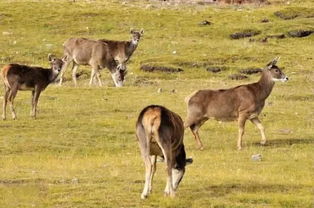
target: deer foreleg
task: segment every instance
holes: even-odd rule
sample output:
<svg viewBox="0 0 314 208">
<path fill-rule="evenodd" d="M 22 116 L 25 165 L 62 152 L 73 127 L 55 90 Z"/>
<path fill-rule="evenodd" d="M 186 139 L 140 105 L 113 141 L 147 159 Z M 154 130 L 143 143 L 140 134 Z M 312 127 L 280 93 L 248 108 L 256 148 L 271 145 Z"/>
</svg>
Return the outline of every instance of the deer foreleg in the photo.
<svg viewBox="0 0 314 208">
<path fill-rule="evenodd" d="M 94 77 L 95 77 L 95 73 L 96 73 L 94 69 L 92 69 L 91 74 L 90 83 L 89 81 L 89 85 L 90 87 L 93 83 Z"/>
<path fill-rule="evenodd" d="M 255 124 L 258 129 L 260 130 L 261 136 L 262 138 L 260 143 L 263 145 L 266 144 L 266 138 L 263 125 L 261 123 L 259 119 L 258 118 L 258 117 L 251 119 L 251 122 Z"/>
<path fill-rule="evenodd" d="M 37 107 L 38 101 L 41 91 L 41 89 L 35 88 L 35 90 L 33 92 L 32 105 L 32 109 L 31 116 L 35 119 L 36 119 Z"/>
</svg>

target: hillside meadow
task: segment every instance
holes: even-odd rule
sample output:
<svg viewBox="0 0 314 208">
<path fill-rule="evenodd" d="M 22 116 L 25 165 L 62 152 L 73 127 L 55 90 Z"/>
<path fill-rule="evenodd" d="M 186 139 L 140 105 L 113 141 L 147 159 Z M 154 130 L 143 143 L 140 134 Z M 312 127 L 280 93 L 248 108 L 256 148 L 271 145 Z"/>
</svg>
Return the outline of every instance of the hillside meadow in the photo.
<svg viewBox="0 0 314 208">
<path fill-rule="evenodd" d="M 101 70 L 104 87 L 88 86 L 90 70 L 86 65 L 79 68 L 78 87 L 73 87 L 69 68 L 62 86 L 52 84 L 40 95 L 38 119 L 29 118 L 31 92 L 19 92 L 15 101 L 18 120 L 12 120 L 8 108 L 8 119 L 0 122 L 0 207 L 6 208 L 53 207 L 57 208 L 102 207 L 178 207 L 183 208 L 226 207 L 285 207 L 308 208 L 313 207 L 314 85 L 314 34 L 301 38 L 291 38 L 288 31 L 299 30 L 314 30 L 314 3 L 310 0 L 272 1 L 270 5 L 250 5 L 240 6 L 187 4 L 171 5 L 163 4 L 158 1 L 120 1 L 116 0 L 74 1 L 56 1 L 0 0 L 0 68 L 9 62 L 48 67 L 47 54 L 52 53 L 60 57 L 63 53 L 62 43 L 69 37 L 103 38 L 119 40 L 130 40 L 130 28 L 144 29 L 145 33 L 129 63 L 125 86 L 121 88 L 115 88 L 107 69 Z M 202 151 L 198 150 L 191 132 L 186 130 L 184 139 L 187 155 L 193 157 L 194 163 L 187 167 L 186 173 L 174 199 L 163 197 L 163 191 L 166 181 L 165 165 L 158 162 L 152 195 L 146 200 L 141 200 L 140 196 L 144 183 L 144 167 L 135 135 L 135 122 L 141 109 L 150 104 L 161 104 L 178 113 L 184 119 L 186 115 L 186 105 L 183 99 L 196 90 L 207 88 L 226 88 L 257 81 L 260 74 L 250 75 L 245 80 L 230 80 L 228 76 L 248 68 L 262 68 L 277 55 L 281 57 L 278 64 L 290 79 L 287 83 L 276 83 L 260 117 L 265 128 L 268 141 L 266 146 L 259 145 L 260 137 L 258 129 L 248 121 L 243 141 L 243 151 L 236 150 L 237 122 L 223 123 L 209 120 L 200 130 L 200 136 L 206 148 Z M 182 68 L 180 73 L 144 72 L 139 69 L 143 64 L 149 65 Z M 246 30 L 258 31 L 258 35 L 248 38 L 232 40 L 230 34 Z M 215 73 L 207 71 L 210 66 L 223 68 L 223 72 Z M 286 39 L 270 38 L 263 42 L 266 36 L 285 34 Z M 262 154 L 262 161 L 254 161 L 250 158 L 254 154 Z M 286 21 L 275 14 L 279 11 L 289 17 Z M 207 25 L 199 24 L 205 19 L 213 24 Z M 263 19 L 270 20 L 263 23 Z M 3 99 L 1 90 L 1 104 Z"/>
</svg>

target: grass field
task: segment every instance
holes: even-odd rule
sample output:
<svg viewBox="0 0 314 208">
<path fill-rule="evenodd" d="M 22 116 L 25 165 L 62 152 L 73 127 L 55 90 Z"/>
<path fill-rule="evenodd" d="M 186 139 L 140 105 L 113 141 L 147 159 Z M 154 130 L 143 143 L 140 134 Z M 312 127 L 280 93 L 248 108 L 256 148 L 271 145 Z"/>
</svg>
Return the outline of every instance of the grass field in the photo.
<svg viewBox="0 0 314 208">
<path fill-rule="evenodd" d="M 48 66 L 47 53 L 53 53 L 60 57 L 63 53 L 62 44 L 68 37 L 83 37 L 128 40 L 130 28 L 144 28 L 145 34 L 128 65 L 129 70 L 124 88 L 115 88 L 107 70 L 101 71 L 105 87 L 88 87 L 89 67 L 79 67 L 88 74 L 79 78 L 78 87 L 74 88 L 70 78 L 70 71 L 66 75 L 66 81 L 62 87 L 50 85 L 40 98 L 38 120 L 29 118 L 30 104 L 30 92 L 19 92 L 15 102 L 18 120 L 13 121 L 8 113 L 8 119 L 0 122 L 0 208 L 52 207 L 65 208 L 76 207 L 184 207 L 189 208 L 212 207 L 292 207 L 309 208 L 314 206 L 313 198 L 314 94 L 314 35 L 302 38 L 269 39 L 266 44 L 258 41 L 267 35 L 286 34 L 289 30 L 302 29 L 314 30 L 314 3 L 310 0 L 272 1 L 271 6 L 213 6 L 190 5 L 170 6 L 140 1 L 97 0 L 93 1 L 28 1 L 0 0 L 0 66 L 9 63 L 20 63 L 33 65 Z M 205 147 L 203 151 L 197 150 L 191 132 L 186 129 L 185 142 L 187 155 L 193 157 L 194 163 L 187 167 L 186 174 L 179 188 L 175 200 L 163 196 L 166 175 L 164 164 L 158 163 L 153 193 L 145 202 L 139 198 L 144 182 L 144 165 L 141 159 L 135 135 L 135 122 L 141 109 L 150 104 L 161 104 L 185 117 L 186 111 L 185 97 L 197 89 L 210 88 L 226 88 L 258 80 L 259 75 L 251 75 L 248 79 L 240 81 L 229 80 L 227 76 L 248 67 L 262 67 L 276 56 L 282 56 L 278 64 L 290 79 L 288 83 L 277 83 L 260 117 L 266 129 L 268 145 L 259 146 L 260 134 L 252 123 L 247 123 L 243 151 L 236 151 L 237 122 L 223 123 L 209 121 L 201 128 L 200 134 Z M 185 71 L 176 74 L 142 72 L 139 67 L 144 64 L 180 67 Z M 229 34 L 247 29 L 259 30 L 260 34 L 254 37 L 257 41 L 246 39 L 231 40 Z M 299 15 L 295 19 L 283 20 L 273 14 L 277 11 Z M 225 71 L 215 74 L 206 71 L 207 66 L 226 67 Z M 251 161 L 251 155 L 261 153 L 262 161 Z M 212 25 L 205 27 L 198 24 L 204 20 L 212 21 Z M 268 23 L 259 22 L 265 18 L 269 19 Z M 156 92 L 159 88 L 163 89 L 162 93 Z"/>
</svg>

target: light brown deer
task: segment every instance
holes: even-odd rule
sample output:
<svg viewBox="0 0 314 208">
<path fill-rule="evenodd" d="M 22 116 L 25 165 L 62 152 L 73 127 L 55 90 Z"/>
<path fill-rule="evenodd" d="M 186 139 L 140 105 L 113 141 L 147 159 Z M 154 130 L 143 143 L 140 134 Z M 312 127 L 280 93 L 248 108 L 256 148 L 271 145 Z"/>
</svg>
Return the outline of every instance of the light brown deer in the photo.
<svg viewBox="0 0 314 208">
<path fill-rule="evenodd" d="M 146 171 L 144 188 L 140 198 L 146 199 L 152 190 L 152 182 L 154 174 L 156 170 L 156 157 L 159 156 L 163 157 L 166 163 L 168 176 L 167 179 L 167 184 L 165 190 L 165 195 L 175 196 L 175 191 L 183 177 L 185 172 L 185 167 L 187 163 L 192 163 L 192 159 L 186 159 L 186 155 L 183 142 L 184 130 L 183 122 L 180 116 L 162 106 L 156 105 L 151 105 L 144 108 L 139 115 L 136 125 L 136 133 L 139 143 L 141 154 L 145 163 Z"/>
<path fill-rule="evenodd" d="M 115 61 L 119 64 L 119 68 L 126 70 L 126 64 L 134 52 L 136 50 L 140 40 L 144 33 L 144 30 L 142 29 L 138 31 L 131 29 L 130 34 L 131 32 L 132 37 L 130 41 L 120 41 L 103 39 L 99 40 L 108 44 L 111 55 L 114 57 Z"/>
<path fill-rule="evenodd" d="M 6 118 L 6 110 L 7 102 L 10 102 L 10 106 L 12 114 L 12 118 L 16 120 L 16 115 L 15 110 L 13 104 L 15 98 L 18 90 L 25 90 L 32 91 L 32 105 L 31 116 L 36 118 L 37 105 L 39 97 L 42 91 L 52 82 L 56 79 L 60 72 L 64 61 L 60 59 L 56 58 L 49 54 L 48 58 L 51 65 L 51 69 L 47 69 L 39 67 L 34 67 L 16 64 L 10 64 L 3 67 L 1 73 L 4 83 L 4 90 L 3 112 L 2 117 L 4 121 Z"/>
<path fill-rule="evenodd" d="M 68 65 L 73 62 L 72 71 L 72 77 L 75 87 L 77 84 L 76 73 L 80 65 L 89 65 L 92 67 L 91 78 L 89 84 L 91 86 L 95 78 L 97 78 L 99 86 L 103 86 L 100 77 L 100 70 L 104 68 L 108 68 L 111 74 L 113 80 L 116 87 L 120 87 L 123 85 L 125 73 L 127 72 L 123 69 L 118 67 L 118 65 L 115 61 L 110 52 L 108 44 L 103 42 L 84 38 L 70 38 L 63 44 L 64 48 L 64 55 L 67 60 L 61 72 L 60 76 L 59 85 L 61 85 L 63 80 L 63 76 L 65 72 Z"/>
<path fill-rule="evenodd" d="M 263 127 L 258 117 L 264 106 L 266 98 L 270 95 L 276 80 L 286 82 L 288 78 L 276 64 L 279 58 L 276 58 L 268 64 L 266 68 L 262 70 L 262 75 L 258 82 L 239 86 L 230 89 L 208 90 L 200 90 L 195 92 L 186 99 L 187 105 L 187 117 L 184 124 L 185 128 L 190 127 L 191 130 L 200 149 L 203 149 L 203 145 L 200 139 L 198 132 L 199 129 L 207 120 L 212 118 L 218 120 L 224 121 L 237 120 L 239 129 L 237 145 L 239 151 L 242 147 L 242 138 L 246 121 L 249 120 L 256 125 L 262 135 L 261 144 L 266 144 L 266 138 Z"/>
</svg>

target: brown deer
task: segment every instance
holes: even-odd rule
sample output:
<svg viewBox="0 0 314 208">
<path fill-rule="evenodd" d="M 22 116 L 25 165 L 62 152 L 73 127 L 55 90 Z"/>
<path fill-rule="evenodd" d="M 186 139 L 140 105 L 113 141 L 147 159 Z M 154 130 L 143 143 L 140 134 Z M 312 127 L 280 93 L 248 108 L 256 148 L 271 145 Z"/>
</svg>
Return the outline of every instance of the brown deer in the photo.
<svg viewBox="0 0 314 208">
<path fill-rule="evenodd" d="M 63 79 L 63 75 L 65 72 L 68 65 L 73 61 L 72 72 L 72 77 L 75 86 L 77 85 L 76 76 L 76 72 L 78 69 L 79 65 L 90 65 L 92 68 L 91 78 L 89 83 L 90 87 L 96 77 L 100 86 L 103 86 L 100 78 L 100 74 L 99 70 L 107 67 L 109 70 L 116 87 L 121 87 L 123 84 L 124 78 L 126 71 L 118 66 L 111 54 L 109 48 L 108 44 L 103 42 L 84 38 L 70 38 L 63 44 L 64 48 L 64 55 L 67 59 L 66 63 L 65 63 L 61 72 L 59 83 L 61 86 Z"/>
<path fill-rule="evenodd" d="M 187 117 L 184 124 L 185 128 L 190 127 L 191 130 L 200 149 L 203 149 L 203 145 L 200 139 L 198 132 L 199 128 L 210 118 L 223 121 L 233 120 L 237 120 L 239 129 L 237 145 L 239 151 L 242 147 L 242 138 L 246 121 L 249 120 L 257 126 L 261 133 L 262 138 L 261 140 L 261 144 L 266 144 L 266 138 L 263 127 L 258 117 L 264 106 L 266 98 L 270 95 L 276 80 L 286 82 L 288 78 L 276 64 L 279 58 L 276 58 L 268 64 L 266 68 L 262 70 L 262 75 L 258 82 L 239 86 L 230 89 L 208 90 L 200 90 L 195 92 L 186 99 L 187 105 Z"/>
<path fill-rule="evenodd" d="M 132 37 L 130 41 L 119 41 L 103 39 L 99 40 L 108 44 L 109 48 L 111 54 L 119 65 L 120 68 L 126 70 L 126 64 L 136 49 L 140 40 L 144 33 L 144 31 L 142 28 L 140 31 L 136 31 L 132 29 L 131 28 L 130 34 L 131 32 Z"/>
<path fill-rule="evenodd" d="M 23 65 L 15 64 L 10 64 L 3 67 L 1 73 L 4 83 L 4 87 L 5 91 L 4 93 L 3 112 L 2 117 L 4 121 L 6 118 L 6 105 L 9 100 L 13 119 L 16 119 L 16 115 L 13 104 L 16 95 L 18 90 L 25 90 L 32 91 L 32 107 L 31 116 L 36 118 L 36 112 L 38 100 L 41 93 L 47 86 L 57 78 L 64 62 L 63 60 L 56 58 L 51 55 L 48 55 L 48 58 L 51 65 L 51 69 L 47 69 L 39 67 L 32 67 Z"/>
<path fill-rule="evenodd" d="M 183 122 L 180 116 L 162 106 L 156 105 L 151 105 L 144 108 L 139 115 L 136 125 L 136 133 L 139 143 L 141 154 L 145 164 L 146 170 L 144 188 L 140 198 L 146 199 L 152 190 L 152 182 L 154 174 L 156 170 L 156 160 L 157 156 L 163 157 L 166 163 L 168 176 L 167 179 L 167 184 L 165 190 L 165 195 L 175 196 L 175 191 L 183 177 L 185 172 L 185 166 L 189 163 L 193 162 L 192 158 L 187 159 L 183 142 L 184 130 Z"/>
</svg>

